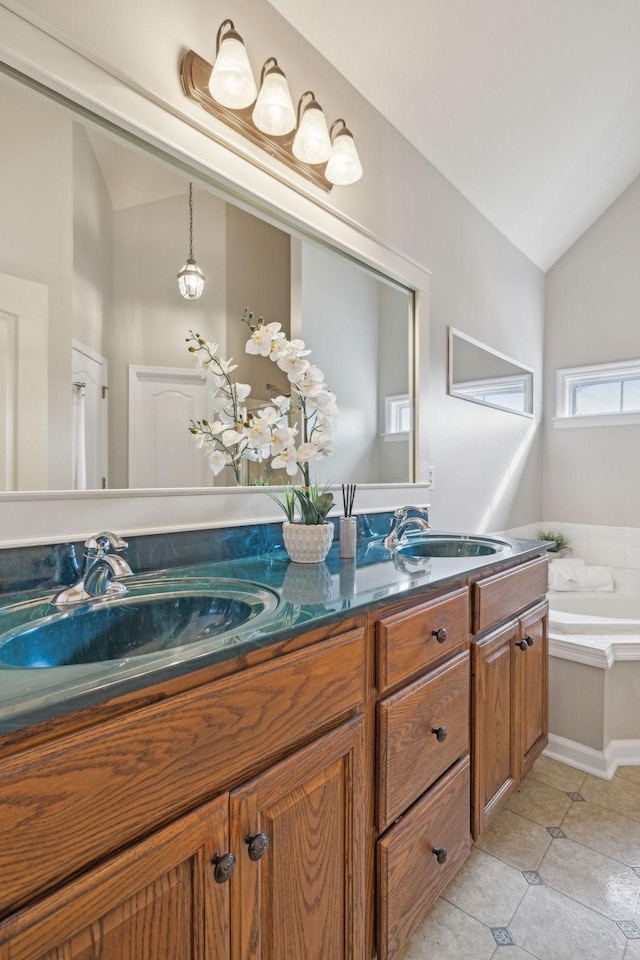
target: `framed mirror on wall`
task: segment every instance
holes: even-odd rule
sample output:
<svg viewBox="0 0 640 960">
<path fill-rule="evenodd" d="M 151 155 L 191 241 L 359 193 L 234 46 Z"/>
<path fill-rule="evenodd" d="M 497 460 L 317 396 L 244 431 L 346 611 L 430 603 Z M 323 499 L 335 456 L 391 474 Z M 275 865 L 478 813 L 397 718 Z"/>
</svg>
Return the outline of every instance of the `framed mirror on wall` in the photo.
<svg viewBox="0 0 640 960">
<path fill-rule="evenodd" d="M 534 414 L 534 373 L 533 369 L 501 353 L 449 326 L 448 333 L 448 395 L 500 410 L 532 418 Z"/>
<path fill-rule="evenodd" d="M 221 354 L 237 363 L 236 379 L 251 385 L 251 401 L 260 406 L 288 388 L 286 376 L 266 358 L 247 355 L 244 348 L 250 332 L 241 319 L 245 308 L 280 324 L 287 337 L 303 339 L 339 406 L 334 455 L 314 463 L 313 474 L 322 483 L 399 484 L 416 480 L 415 415 L 414 290 L 318 238 L 266 218 L 176 166 L 169 157 L 164 160 L 26 86 L 0 74 L 0 121 L 12 153 L 4 157 L 0 193 L 4 229 L 0 238 L 0 293 L 19 281 L 23 306 L 0 302 L 0 316 L 11 313 L 15 327 L 0 339 L 1 362 L 16 401 L 0 405 L 7 469 L 2 472 L 3 492 L 216 488 L 234 484 L 228 468 L 214 478 L 188 429 L 190 422 L 211 415 L 209 387 L 186 349 L 190 330 L 219 345 Z M 201 298 L 189 302 L 179 295 L 176 276 L 189 252 L 189 183 L 193 183 L 193 253 L 206 278 Z M 252 463 L 247 483 L 283 483 L 289 476 Z M 391 430 L 385 413 L 390 398 L 407 398 L 401 428 Z"/>
</svg>

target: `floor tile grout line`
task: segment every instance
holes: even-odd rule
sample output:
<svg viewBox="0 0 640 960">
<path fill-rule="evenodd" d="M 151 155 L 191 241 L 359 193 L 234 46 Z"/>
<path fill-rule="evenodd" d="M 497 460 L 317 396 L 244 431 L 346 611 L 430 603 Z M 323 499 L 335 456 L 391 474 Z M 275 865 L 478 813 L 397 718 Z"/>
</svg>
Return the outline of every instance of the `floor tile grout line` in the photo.
<svg viewBox="0 0 640 960">
<path fill-rule="evenodd" d="M 635 866 L 628 863 L 598 849 L 583 841 L 575 839 L 567 834 L 564 838 L 551 838 L 561 840 L 566 839 L 594 852 L 606 857 L 626 868 L 633 870 Z M 571 809 L 571 806 L 563 817 L 559 826 L 563 829 L 563 825 Z M 640 823 L 630 818 L 624 817 L 630 824 L 639 823 L 638 832 L 640 838 Z M 592 801 L 586 801 L 589 803 Z M 601 806 L 599 809 L 603 809 Z"/>
</svg>

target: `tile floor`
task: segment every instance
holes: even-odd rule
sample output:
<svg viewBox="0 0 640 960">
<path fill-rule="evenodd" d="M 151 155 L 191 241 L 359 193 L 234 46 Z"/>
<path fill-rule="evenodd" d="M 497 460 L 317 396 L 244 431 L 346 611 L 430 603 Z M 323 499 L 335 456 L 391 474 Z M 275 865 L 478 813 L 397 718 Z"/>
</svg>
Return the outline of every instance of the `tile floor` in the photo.
<svg viewBox="0 0 640 960">
<path fill-rule="evenodd" d="M 620 767 L 610 783 L 542 756 L 494 821 L 473 846 L 470 857 L 431 910 L 425 921 L 397 956 L 397 960 L 608 960 L 640 960 L 640 767 Z"/>
</svg>

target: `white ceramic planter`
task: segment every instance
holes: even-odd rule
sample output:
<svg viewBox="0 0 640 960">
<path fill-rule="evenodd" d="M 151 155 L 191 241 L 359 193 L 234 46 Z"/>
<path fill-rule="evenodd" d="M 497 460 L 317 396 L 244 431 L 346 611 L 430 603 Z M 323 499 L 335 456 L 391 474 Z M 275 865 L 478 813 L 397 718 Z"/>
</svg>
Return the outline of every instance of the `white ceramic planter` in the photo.
<svg viewBox="0 0 640 960">
<path fill-rule="evenodd" d="M 283 524 L 283 534 L 284 544 L 291 560 L 298 563 L 321 563 L 325 558 L 333 542 L 334 527 L 331 522 L 315 525 L 307 525 L 299 523 L 291 523 L 286 520 Z"/>
</svg>

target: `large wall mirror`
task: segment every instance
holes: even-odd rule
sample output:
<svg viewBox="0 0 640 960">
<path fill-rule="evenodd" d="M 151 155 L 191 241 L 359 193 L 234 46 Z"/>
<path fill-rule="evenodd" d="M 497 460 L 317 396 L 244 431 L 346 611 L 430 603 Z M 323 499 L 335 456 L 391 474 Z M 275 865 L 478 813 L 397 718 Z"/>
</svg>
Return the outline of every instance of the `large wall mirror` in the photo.
<svg viewBox="0 0 640 960">
<path fill-rule="evenodd" d="M 448 332 L 448 355 L 449 359 L 448 382 L 449 395 L 487 406 L 529 417 L 533 417 L 534 383 L 533 370 L 451 327 Z"/>
<path fill-rule="evenodd" d="M 202 298 L 189 302 L 180 297 L 175 279 L 189 252 L 189 177 L 178 168 L 9 77 L 0 76 L 0 113 L 3 135 L 0 186 L 0 433 L 0 491 L 210 487 L 232 484 L 228 470 L 214 478 L 188 430 L 189 421 L 207 415 L 207 391 L 184 342 L 191 329 L 217 344 L 238 363 L 237 379 L 252 384 L 252 400 L 260 402 L 288 386 L 274 363 L 244 354 L 249 331 L 240 319 L 245 308 L 281 324 L 289 336 L 304 339 L 340 407 L 334 456 L 313 465 L 319 482 L 402 483 L 414 481 L 413 292 L 321 242 L 295 233 L 231 202 L 206 183 L 193 179 L 194 255 L 207 279 Z M 280 482 L 287 477 L 253 467 L 247 483 Z"/>
</svg>

